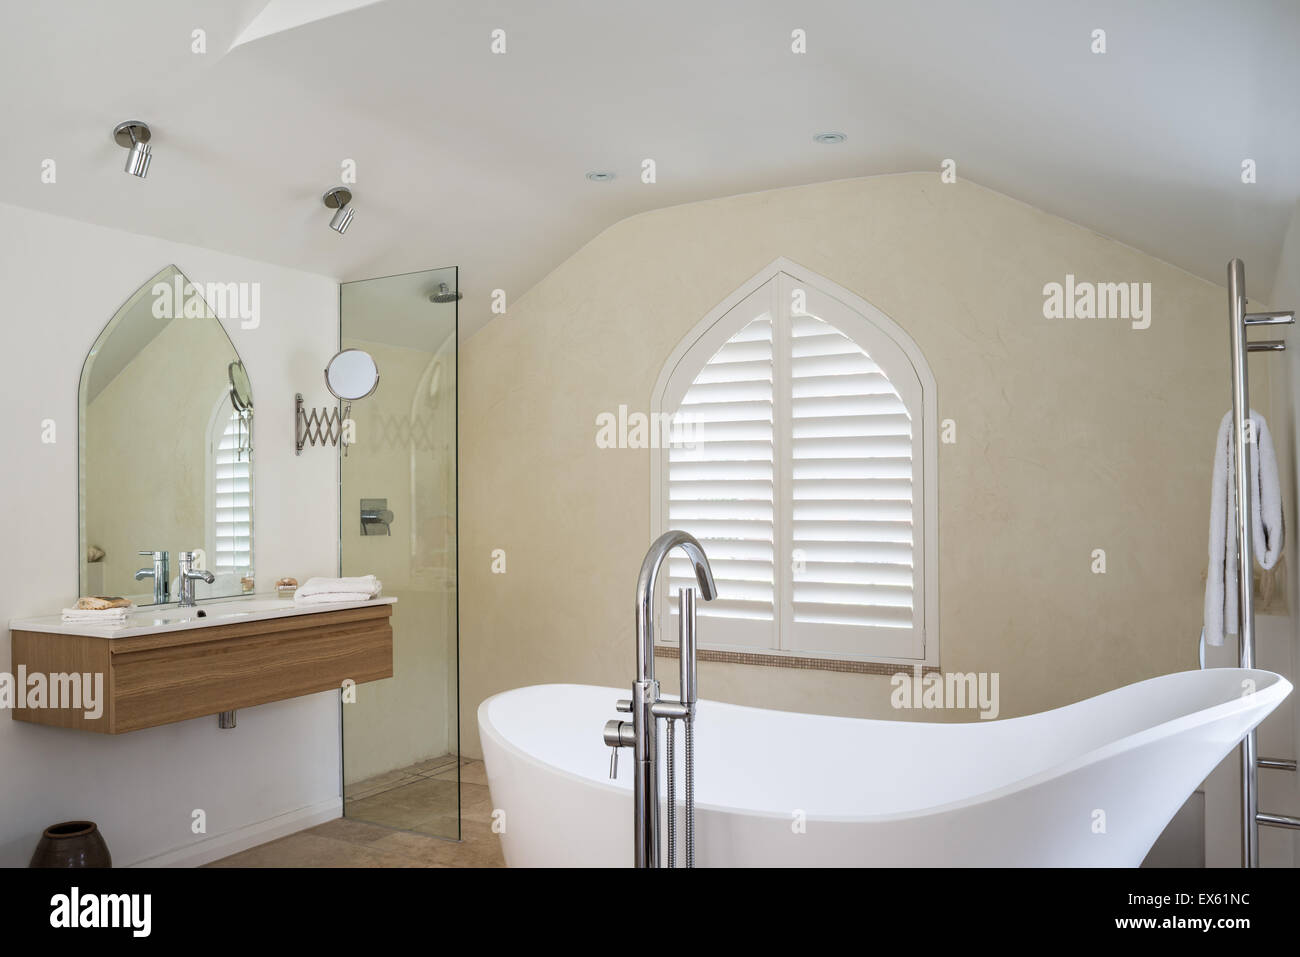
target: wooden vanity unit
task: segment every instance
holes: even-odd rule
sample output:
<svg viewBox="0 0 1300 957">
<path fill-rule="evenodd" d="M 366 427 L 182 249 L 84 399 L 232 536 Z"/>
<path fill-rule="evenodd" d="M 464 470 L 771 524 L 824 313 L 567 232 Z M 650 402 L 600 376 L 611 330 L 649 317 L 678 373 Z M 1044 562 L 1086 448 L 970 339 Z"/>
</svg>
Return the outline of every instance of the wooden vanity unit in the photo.
<svg viewBox="0 0 1300 957">
<path fill-rule="evenodd" d="M 88 718 L 82 709 L 14 707 L 11 712 L 15 720 L 51 726 L 117 734 L 338 688 L 348 680 L 360 683 L 393 676 L 392 603 L 376 601 L 365 606 L 300 613 L 225 623 L 218 615 L 210 626 L 153 629 L 151 633 L 108 637 L 31 630 L 11 629 L 12 673 L 103 673 L 103 708 L 98 718 Z"/>
</svg>

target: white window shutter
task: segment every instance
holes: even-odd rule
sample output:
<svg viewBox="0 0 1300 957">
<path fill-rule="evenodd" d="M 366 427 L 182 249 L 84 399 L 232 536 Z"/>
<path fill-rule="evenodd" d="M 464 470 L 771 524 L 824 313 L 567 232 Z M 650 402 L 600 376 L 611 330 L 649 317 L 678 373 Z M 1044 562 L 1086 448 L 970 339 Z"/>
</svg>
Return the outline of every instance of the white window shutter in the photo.
<svg viewBox="0 0 1300 957">
<path fill-rule="evenodd" d="M 719 588 L 719 599 L 697 604 L 701 647 L 905 662 L 925 659 L 925 598 L 922 381 L 907 353 L 887 328 L 811 285 L 779 271 L 725 312 L 677 362 L 662 391 L 663 407 L 674 412 L 673 444 L 661 458 L 661 530 L 680 528 L 697 536 L 709 556 Z M 668 596 L 695 583 L 689 561 L 675 553 L 670 559 Z M 672 631 L 660 630 L 660 641 L 676 641 Z"/>
<path fill-rule="evenodd" d="M 668 524 L 692 533 L 706 550 L 718 588 L 717 599 L 697 604 L 697 616 L 708 619 L 713 642 L 741 646 L 771 647 L 775 636 L 776 581 L 774 572 L 776 541 L 774 503 L 775 455 L 773 427 L 773 321 L 766 313 L 746 324 L 707 361 L 683 396 L 674 421 L 673 437 L 690 443 L 684 446 L 675 441 L 668 451 Z M 670 560 L 669 592 L 673 594 L 683 585 L 697 585 L 689 561 L 675 552 Z"/>
<path fill-rule="evenodd" d="M 251 568 L 251 471 L 250 454 L 246 448 L 241 450 L 241 423 L 239 413 L 234 413 L 228 419 L 215 447 L 213 457 L 214 479 L 215 561 L 214 571 L 218 573 L 242 572 Z M 245 439 L 246 444 L 247 426 L 243 426 Z"/>
<path fill-rule="evenodd" d="M 790 359 L 791 550 L 793 623 L 786 646 L 800 650 L 847 653 L 869 649 L 886 656 L 907 653 L 914 623 L 912 419 L 892 382 L 859 344 L 819 317 L 797 316 L 791 320 Z"/>
</svg>

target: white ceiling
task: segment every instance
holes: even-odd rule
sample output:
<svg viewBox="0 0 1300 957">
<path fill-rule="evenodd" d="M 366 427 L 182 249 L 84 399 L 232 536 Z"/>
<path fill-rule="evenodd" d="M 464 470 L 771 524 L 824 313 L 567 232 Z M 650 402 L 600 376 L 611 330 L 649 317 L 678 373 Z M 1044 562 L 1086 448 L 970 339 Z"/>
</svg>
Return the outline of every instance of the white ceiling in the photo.
<svg viewBox="0 0 1300 957">
<path fill-rule="evenodd" d="M 1300 192 L 1300 8 L 1294 0 L 1096 0 L 1086 4 L 1019 0 L 924 2 L 817 0 L 655 0 L 651 3 L 514 0 L 452 3 L 428 0 L 125 0 L 5 4 L 0 35 L 0 74 L 7 130 L 0 148 L 0 200 L 351 280 L 454 264 L 460 267 L 463 332 L 487 320 L 490 290 L 504 287 L 512 301 L 602 228 L 638 211 L 706 198 L 851 176 L 936 169 L 945 157 L 957 159 L 959 175 L 1097 230 L 1220 283 L 1230 257 L 1244 257 L 1254 289 L 1271 287 L 1282 238 Z M 147 181 L 125 175 L 110 129 L 124 118 L 142 118 L 154 128 L 154 160 Z M 331 232 L 320 199 L 347 157 L 358 162 L 354 223 L 345 238 Z M 810 140 L 821 129 L 847 132 L 847 144 L 828 148 Z M 1258 163 L 1258 184 L 1240 184 L 1240 163 L 1247 156 Z M 807 30 L 808 54 L 790 53 L 790 32 Z M 1089 53 L 1090 32 L 1107 30 L 1107 54 Z M 656 160 L 658 184 L 640 183 L 640 161 Z M 189 52 L 194 28 L 207 30 L 207 55 Z M 40 183 L 44 158 L 58 161 L 57 185 Z M 507 32 L 506 55 L 488 49 L 495 27 Z M 613 183 L 587 183 L 591 168 L 617 171 Z"/>
</svg>

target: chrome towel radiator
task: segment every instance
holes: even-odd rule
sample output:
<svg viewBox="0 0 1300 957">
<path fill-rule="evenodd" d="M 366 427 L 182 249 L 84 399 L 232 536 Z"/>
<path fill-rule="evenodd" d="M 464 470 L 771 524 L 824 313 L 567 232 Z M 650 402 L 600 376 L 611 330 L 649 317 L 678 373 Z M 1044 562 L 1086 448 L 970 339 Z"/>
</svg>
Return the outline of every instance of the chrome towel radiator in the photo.
<svg viewBox="0 0 1300 957">
<path fill-rule="evenodd" d="M 671 550 L 680 546 L 691 560 L 701 596 L 708 601 L 716 597 L 716 586 L 707 557 L 696 539 L 682 530 L 666 531 L 651 546 L 644 559 L 638 577 L 636 611 L 636 675 L 630 700 L 619 700 L 617 710 L 631 714 L 631 721 L 611 720 L 605 724 L 604 741 L 612 749 L 610 777 L 616 777 L 619 748 L 632 747 L 634 752 L 634 864 L 641 869 L 675 865 L 676 821 L 674 750 L 674 721 L 683 721 L 685 737 L 685 866 L 694 867 L 694 721 L 697 699 L 694 589 L 684 588 L 679 592 L 680 692 L 677 700 L 661 697 L 655 676 L 653 622 L 653 605 L 659 571 Z M 668 851 L 665 865 L 660 853 L 657 722 L 660 718 L 668 720 L 666 762 L 668 806 Z"/>
<path fill-rule="evenodd" d="M 1227 266 L 1231 354 L 1233 477 L 1236 500 L 1237 562 L 1239 661 L 1241 669 L 1255 668 L 1252 519 L 1248 453 L 1253 434 L 1246 426 L 1250 412 L 1248 381 L 1247 352 L 1282 351 L 1287 347 L 1282 339 L 1247 341 L 1249 327 L 1293 324 L 1294 311 L 1248 313 L 1243 261 L 1234 258 Z M 1259 824 L 1300 830 L 1300 818 L 1264 813 L 1258 811 L 1258 769 L 1262 767 L 1296 771 L 1296 761 L 1284 759 L 1258 758 L 1256 731 L 1252 729 L 1241 744 L 1242 846 L 1242 867 L 1259 867 Z"/>
</svg>

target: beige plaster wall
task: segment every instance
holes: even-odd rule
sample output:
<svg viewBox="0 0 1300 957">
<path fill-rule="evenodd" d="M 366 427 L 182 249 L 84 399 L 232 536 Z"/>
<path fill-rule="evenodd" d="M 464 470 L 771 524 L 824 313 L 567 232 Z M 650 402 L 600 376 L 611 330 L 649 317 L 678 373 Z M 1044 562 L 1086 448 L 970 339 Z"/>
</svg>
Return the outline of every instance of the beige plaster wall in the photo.
<svg viewBox="0 0 1300 957">
<path fill-rule="evenodd" d="M 475 710 L 484 697 L 510 687 L 558 680 L 626 686 L 632 681 L 634 585 L 639 562 L 651 538 L 649 452 L 596 447 L 595 416 L 623 405 L 646 411 L 659 369 L 681 337 L 729 293 L 781 255 L 856 292 L 898 322 L 919 343 L 937 379 L 939 420 L 955 420 L 957 442 L 939 447 L 940 665 L 946 671 L 998 671 L 1003 716 L 1040 711 L 1154 675 L 1197 666 L 1212 438 L 1228 403 L 1224 290 L 1115 241 L 970 183 L 942 184 L 934 174 L 904 174 L 825 183 L 663 209 L 622 221 L 595 238 L 463 345 L 460 427 L 462 717 L 466 753 L 478 753 Z M 901 713 L 890 708 L 887 677 L 705 663 L 699 676 L 703 696 L 771 707 L 847 715 L 970 720 L 974 714 Z M 1151 328 L 1136 331 L 1124 320 L 1045 320 L 1043 286 L 1068 274 L 1094 282 L 1150 282 L 1153 306 Z M 507 573 L 491 573 L 491 551 L 506 550 Z M 1106 550 L 1106 574 L 1092 573 L 1094 548 Z M 1265 372 L 1257 370 L 1257 395 L 1266 395 Z"/>
</svg>

